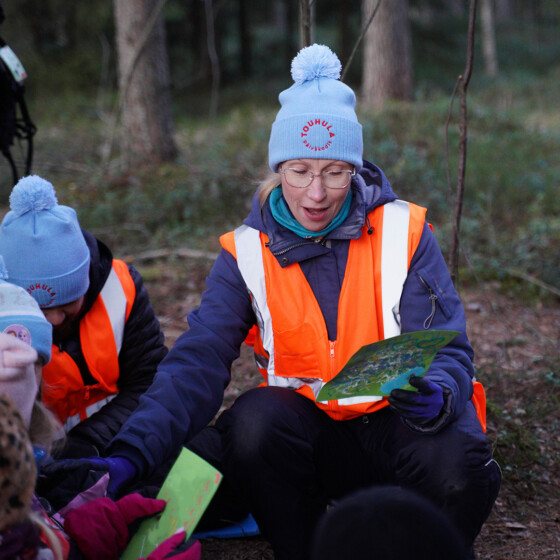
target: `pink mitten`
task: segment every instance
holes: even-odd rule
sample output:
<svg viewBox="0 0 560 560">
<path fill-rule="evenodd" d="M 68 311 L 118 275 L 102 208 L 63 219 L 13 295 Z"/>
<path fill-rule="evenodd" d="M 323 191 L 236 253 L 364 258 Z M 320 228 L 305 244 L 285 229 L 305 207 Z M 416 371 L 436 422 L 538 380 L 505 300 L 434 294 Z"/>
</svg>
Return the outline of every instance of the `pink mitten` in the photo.
<svg viewBox="0 0 560 560">
<path fill-rule="evenodd" d="M 135 493 L 127 495 L 116 502 L 108 498 L 99 498 L 75 508 L 67 514 L 64 524 L 64 530 L 76 543 L 84 555 L 91 560 L 102 558 L 106 560 L 118 559 L 119 555 L 129 542 L 129 533 L 128 524 L 140 518 L 157 513 L 163 510 L 166 504 L 164 500 L 145 498 L 139 494 Z"/>
<path fill-rule="evenodd" d="M 176 554 L 170 555 L 176 548 L 182 544 L 185 538 L 186 534 L 183 529 L 173 535 L 160 544 L 147 558 L 146 560 L 163 560 L 168 557 L 171 560 L 201 560 L 201 543 L 196 539 L 193 544 L 186 550 Z"/>
</svg>

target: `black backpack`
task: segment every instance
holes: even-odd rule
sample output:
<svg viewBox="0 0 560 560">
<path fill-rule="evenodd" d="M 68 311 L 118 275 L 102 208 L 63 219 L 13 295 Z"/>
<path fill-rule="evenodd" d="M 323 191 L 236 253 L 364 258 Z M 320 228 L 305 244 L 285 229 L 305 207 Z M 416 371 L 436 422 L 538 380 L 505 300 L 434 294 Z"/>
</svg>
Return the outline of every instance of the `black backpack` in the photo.
<svg viewBox="0 0 560 560">
<path fill-rule="evenodd" d="M 25 167 L 25 175 L 29 175 L 31 170 L 33 151 L 32 138 L 37 129 L 30 118 L 24 98 L 24 87 L 23 82 L 26 77 L 20 62 L 5 41 L 0 36 L 0 150 L 9 162 L 12 172 L 14 184 L 18 181 L 19 177 L 16 165 L 10 151 L 15 138 L 26 141 L 28 145 Z M 0 13 L 0 24 L 3 19 L 3 13 Z M 18 65 L 23 73 L 17 70 Z"/>
</svg>

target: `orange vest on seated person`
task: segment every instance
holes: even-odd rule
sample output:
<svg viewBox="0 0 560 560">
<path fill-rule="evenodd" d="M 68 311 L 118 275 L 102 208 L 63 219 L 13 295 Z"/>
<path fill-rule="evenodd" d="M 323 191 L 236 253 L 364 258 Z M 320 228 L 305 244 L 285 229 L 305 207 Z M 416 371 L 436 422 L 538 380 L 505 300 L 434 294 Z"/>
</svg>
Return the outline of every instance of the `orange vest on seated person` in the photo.
<svg viewBox="0 0 560 560">
<path fill-rule="evenodd" d="M 398 306 L 410 263 L 420 241 L 425 221 L 426 209 L 404 201 L 397 200 L 374 209 L 369 215 L 369 222 L 373 230 L 372 234 L 367 233 L 368 226 L 364 225 L 360 239 L 351 240 L 344 279 L 340 294 L 338 317 L 338 339 L 330 342 L 320 307 L 298 263 L 282 268 L 266 246 L 267 236 L 245 225 L 221 237 L 221 245 L 235 257 L 250 294 L 259 327 L 250 333 L 247 342 L 254 347 L 256 360 L 266 384 L 293 389 L 314 401 L 322 386 L 336 375 L 355 352 L 365 345 L 400 334 Z M 334 419 L 345 420 L 376 411 L 388 405 L 386 398 L 368 396 L 347 398 L 315 403 Z"/>
<path fill-rule="evenodd" d="M 43 368 L 43 402 L 58 418 L 64 425 L 66 432 L 101 408 L 118 393 L 117 382 L 119 375 L 119 367 L 118 358 L 122 343 L 125 325 L 135 299 L 135 286 L 126 263 L 114 258 L 110 273 L 99 295 L 89 311 L 81 320 L 79 326 L 81 347 L 85 361 L 91 374 L 98 383 L 91 385 L 85 385 L 78 367 L 70 355 L 53 344 L 51 361 Z"/>
</svg>

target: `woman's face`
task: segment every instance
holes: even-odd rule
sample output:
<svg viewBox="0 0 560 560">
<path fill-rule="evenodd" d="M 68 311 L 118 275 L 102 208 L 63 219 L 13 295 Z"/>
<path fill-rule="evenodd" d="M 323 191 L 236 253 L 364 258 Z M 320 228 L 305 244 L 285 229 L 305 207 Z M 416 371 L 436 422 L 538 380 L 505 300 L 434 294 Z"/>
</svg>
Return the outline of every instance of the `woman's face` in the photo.
<svg viewBox="0 0 560 560">
<path fill-rule="evenodd" d="M 42 309 L 43 313 L 48 321 L 53 327 L 53 343 L 57 344 L 67 339 L 71 334 L 74 327 L 75 323 L 79 318 L 83 305 L 85 297 L 81 296 L 80 298 L 66 304 L 49 308 Z"/>
<path fill-rule="evenodd" d="M 298 159 L 286 161 L 280 165 L 280 169 L 294 168 L 302 172 L 306 171 L 316 175 L 309 186 L 302 188 L 291 187 L 286 180 L 285 175 L 281 174 L 283 196 L 292 214 L 303 227 L 310 231 L 321 231 L 334 219 L 340 210 L 350 187 L 350 183 L 344 188 L 334 189 L 325 187 L 320 174 L 325 171 L 338 171 L 347 170 L 352 171 L 353 167 L 349 163 L 337 160 L 317 159 Z"/>
</svg>

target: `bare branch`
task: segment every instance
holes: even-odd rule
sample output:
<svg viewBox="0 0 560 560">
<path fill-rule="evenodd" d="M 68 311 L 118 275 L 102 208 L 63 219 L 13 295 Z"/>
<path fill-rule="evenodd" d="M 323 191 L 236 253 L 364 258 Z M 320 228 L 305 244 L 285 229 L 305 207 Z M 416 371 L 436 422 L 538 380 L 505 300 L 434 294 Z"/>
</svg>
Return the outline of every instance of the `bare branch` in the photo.
<svg viewBox="0 0 560 560">
<path fill-rule="evenodd" d="M 301 0 L 300 4 L 301 16 L 301 46 L 304 47 L 311 45 L 312 35 L 312 22 L 311 11 L 313 3 L 313 0 Z"/>
<path fill-rule="evenodd" d="M 460 103 L 460 111 L 459 132 L 460 130 L 457 188 L 455 202 L 453 231 L 449 262 L 449 266 L 452 279 L 455 281 L 458 275 L 459 234 L 464 192 L 464 185 L 466 170 L 467 144 L 467 102 L 466 98 L 467 88 L 472 72 L 474 53 L 474 41 L 477 0 L 471 0 L 469 17 L 467 53 L 465 70 L 459 81 Z"/>
<path fill-rule="evenodd" d="M 351 64 L 356 52 L 372 22 L 377 12 L 382 0 L 378 0 L 378 1 L 370 17 L 363 28 L 358 38 L 355 43 L 351 53 L 344 67 L 340 80 L 343 82 L 347 71 Z"/>
<path fill-rule="evenodd" d="M 456 81 L 452 94 L 448 113 L 445 126 L 445 142 L 446 164 L 447 182 L 449 193 L 451 193 L 450 159 L 449 156 L 449 128 L 450 124 L 453 105 L 455 98 L 462 77 L 463 76 L 459 75 Z"/>
<path fill-rule="evenodd" d="M 211 122 L 215 121 L 217 113 L 220 83 L 220 65 L 215 43 L 215 29 L 213 8 L 213 4 L 212 0 L 205 0 L 206 27 L 207 31 L 207 40 L 208 52 L 211 64 L 212 83 L 209 115 Z"/>
<path fill-rule="evenodd" d="M 134 256 L 132 260 L 136 262 L 164 259 L 172 257 L 176 257 L 198 259 L 204 259 L 215 260 L 218 255 L 217 253 L 187 248 L 177 248 L 175 249 L 158 249 L 145 252 Z"/>
<path fill-rule="evenodd" d="M 521 270 L 515 269 L 506 269 L 505 272 L 509 275 L 523 280 L 533 284 L 559 297 L 560 297 L 560 289 L 559 289 L 552 285 L 548 284 L 541 280 Z"/>
</svg>

